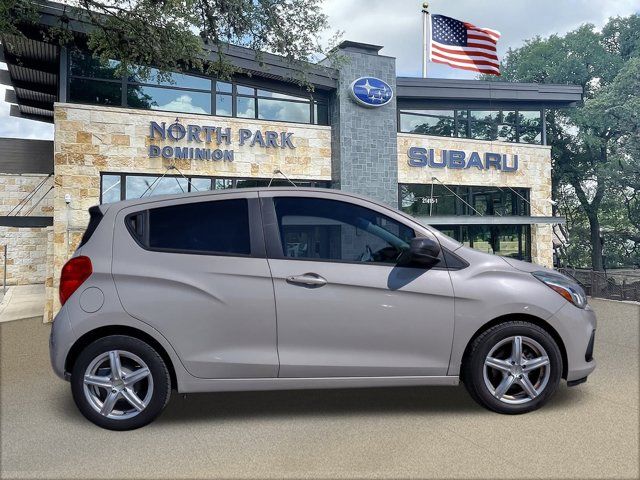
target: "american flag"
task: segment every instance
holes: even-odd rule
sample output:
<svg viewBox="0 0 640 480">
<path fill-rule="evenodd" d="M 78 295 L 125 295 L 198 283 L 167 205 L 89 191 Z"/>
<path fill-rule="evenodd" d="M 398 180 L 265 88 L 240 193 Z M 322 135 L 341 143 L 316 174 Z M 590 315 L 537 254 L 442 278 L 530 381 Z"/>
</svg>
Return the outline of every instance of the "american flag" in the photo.
<svg viewBox="0 0 640 480">
<path fill-rule="evenodd" d="M 429 59 L 434 62 L 448 64 L 452 67 L 500 76 L 499 63 L 496 50 L 497 42 L 501 34 L 495 30 L 477 27 L 467 22 L 463 22 L 443 15 L 431 15 L 431 38 L 429 54 Z"/>
</svg>

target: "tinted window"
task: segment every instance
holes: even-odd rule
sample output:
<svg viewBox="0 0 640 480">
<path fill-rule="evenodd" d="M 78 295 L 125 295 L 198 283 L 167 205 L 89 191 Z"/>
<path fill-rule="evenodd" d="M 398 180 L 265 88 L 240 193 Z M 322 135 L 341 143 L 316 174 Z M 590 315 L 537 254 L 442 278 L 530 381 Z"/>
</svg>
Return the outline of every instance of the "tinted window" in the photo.
<svg viewBox="0 0 640 480">
<path fill-rule="evenodd" d="M 400 253 L 408 248 L 410 241 L 415 235 L 412 229 L 380 213 L 355 205 L 339 201 L 309 198 L 301 198 L 280 197 L 274 199 L 284 257 L 293 258 L 335 260 L 333 261 L 395 263 Z"/>
<path fill-rule="evenodd" d="M 74 78 L 70 79 L 70 100 L 81 103 L 89 104 L 118 105 L 122 105 L 122 87 L 120 82 L 112 82 Z"/>
<path fill-rule="evenodd" d="M 214 253 L 234 255 L 250 255 L 250 241 L 248 211 L 248 201 L 243 199 L 183 204 L 159 208 L 149 209 L 149 223 L 148 247 L 155 249 L 163 249 Z"/>
</svg>

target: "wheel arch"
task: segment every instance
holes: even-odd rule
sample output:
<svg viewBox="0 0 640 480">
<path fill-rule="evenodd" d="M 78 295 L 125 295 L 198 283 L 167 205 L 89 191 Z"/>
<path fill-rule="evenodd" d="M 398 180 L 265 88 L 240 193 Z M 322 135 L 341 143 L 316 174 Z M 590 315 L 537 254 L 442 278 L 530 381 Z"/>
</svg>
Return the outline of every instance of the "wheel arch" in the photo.
<svg viewBox="0 0 640 480">
<path fill-rule="evenodd" d="M 465 348 L 462 358 L 462 364 L 466 361 L 470 352 L 473 343 L 477 337 L 487 330 L 499 324 L 511 321 L 523 321 L 531 323 L 543 329 L 550 334 L 559 347 L 562 357 L 563 367 L 562 374 L 562 378 L 566 379 L 568 370 L 568 361 L 566 349 L 561 337 L 555 328 L 543 319 L 533 315 L 519 313 L 517 314 L 508 314 L 497 317 L 481 326 L 470 338 Z"/>
<path fill-rule="evenodd" d="M 78 338 L 70 349 L 65 360 L 65 372 L 71 372 L 74 364 L 81 352 L 91 343 L 101 338 L 112 335 L 125 335 L 133 337 L 145 342 L 157 351 L 165 362 L 170 374 L 172 389 L 178 389 L 177 377 L 174 366 L 169 355 L 166 350 L 157 340 L 147 333 L 143 331 L 133 327 L 122 325 L 110 325 L 99 327 L 88 332 Z"/>
</svg>

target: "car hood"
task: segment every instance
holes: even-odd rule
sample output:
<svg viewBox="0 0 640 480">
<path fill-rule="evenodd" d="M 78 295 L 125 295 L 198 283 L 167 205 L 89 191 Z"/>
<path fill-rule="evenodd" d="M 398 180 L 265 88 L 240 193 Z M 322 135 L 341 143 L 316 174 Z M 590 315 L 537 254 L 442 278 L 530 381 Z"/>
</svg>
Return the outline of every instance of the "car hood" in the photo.
<svg viewBox="0 0 640 480">
<path fill-rule="evenodd" d="M 554 270 L 544 267 L 540 265 L 528 262 L 506 257 L 499 257 L 504 261 L 510 266 L 518 270 L 525 272 L 532 272 L 541 271 L 552 272 L 558 274 Z"/>
</svg>

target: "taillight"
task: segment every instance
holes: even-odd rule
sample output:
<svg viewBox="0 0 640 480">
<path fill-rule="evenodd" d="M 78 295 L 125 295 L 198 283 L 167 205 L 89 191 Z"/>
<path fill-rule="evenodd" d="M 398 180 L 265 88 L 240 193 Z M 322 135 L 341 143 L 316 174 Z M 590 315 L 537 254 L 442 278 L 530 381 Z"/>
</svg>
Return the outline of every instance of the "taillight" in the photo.
<svg viewBox="0 0 640 480">
<path fill-rule="evenodd" d="M 79 256 L 70 259 L 62 268 L 59 290 L 60 303 L 64 305 L 69 298 L 86 280 L 92 273 L 92 264 L 90 258 L 86 256 Z"/>
</svg>

